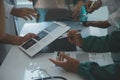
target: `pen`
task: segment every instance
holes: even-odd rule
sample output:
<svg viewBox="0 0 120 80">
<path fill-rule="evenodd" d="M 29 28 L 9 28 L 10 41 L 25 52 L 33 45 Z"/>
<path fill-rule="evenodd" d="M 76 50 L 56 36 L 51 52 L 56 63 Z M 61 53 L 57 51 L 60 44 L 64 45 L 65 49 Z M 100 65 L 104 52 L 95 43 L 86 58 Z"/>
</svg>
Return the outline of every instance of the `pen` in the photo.
<svg viewBox="0 0 120 80">
<path fill-rule="evenodd" d="M 81 32 L 77 32 L 76 34 L 81 34 Z"/>
<path fill-rule="evenodd" d="M 66 32 L 65 34 L 64 34 L 58 38 L 60 39 L 68 37 Z M 80 30 L 79 32 L 75 33 L 79 35 L 80 34 L 81 34 Z"/>
<path fill-rule="evenodd" d="M 92 0 L 92 4 L 91 2 L 90 8 L 94 5 L 97 0 Z"/>
</svg>

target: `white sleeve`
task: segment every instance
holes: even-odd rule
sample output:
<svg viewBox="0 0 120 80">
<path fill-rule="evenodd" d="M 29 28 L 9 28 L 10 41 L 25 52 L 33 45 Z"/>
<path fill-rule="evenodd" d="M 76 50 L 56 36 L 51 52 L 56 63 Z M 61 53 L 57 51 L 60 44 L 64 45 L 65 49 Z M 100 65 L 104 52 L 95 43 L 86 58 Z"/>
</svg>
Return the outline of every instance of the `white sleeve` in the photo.
<svg viewBox="0 0 120 80">
<path fill-rule="evenodd" d="M 11 12 L 14 6 L 15 5 L 12 5 L 8 3 L 5 1 L 4 2 L 5 12 L 5 16 L 8 17 L 11 15 Z"/>
<path fill-rule="evenodd" d="M 108 21 L 111 25 L 116 26 L 119 28 L 120 28 L 120 7 L 118 10 L 110 15 Z"/>
</svg>

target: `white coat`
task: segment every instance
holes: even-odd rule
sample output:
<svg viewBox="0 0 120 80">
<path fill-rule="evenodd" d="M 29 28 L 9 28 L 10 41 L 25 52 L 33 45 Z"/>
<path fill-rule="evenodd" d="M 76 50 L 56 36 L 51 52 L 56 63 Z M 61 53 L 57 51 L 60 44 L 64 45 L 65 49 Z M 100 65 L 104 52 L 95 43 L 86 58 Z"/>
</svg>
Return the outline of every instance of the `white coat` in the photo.
<svg viewBox="0 0 120 80">
<path fill-rule="evenodd" d="M 4 0 L 5 14 L 6 12 L 5 16 L 6 24 L 6 33 L 13 35 L 16 35 L 15 29 L 15 25 L 13 16 L 10 14 L 12 9 L 14 6 L 15 5 L 10 4 L 10 1 L 8 0 Z M 11 45 L 4 44 L 0 44 L 0 62 L 1 64 L 7 54 L 11 47 Z"/>
<path fill-rule="evenodd" d="M 11 11 L 14 6 L 15 5 L 10 4 L 10 0 L 5 0 L 4 2 L 5 10 L 6 16 L 5 14 L 6 22 L 6 33 L 14 35 L 16 35 L 15 28 L 16 27 L 15 24 L 14 18 L 12 14 L 11 16 Z"/>
</svg>

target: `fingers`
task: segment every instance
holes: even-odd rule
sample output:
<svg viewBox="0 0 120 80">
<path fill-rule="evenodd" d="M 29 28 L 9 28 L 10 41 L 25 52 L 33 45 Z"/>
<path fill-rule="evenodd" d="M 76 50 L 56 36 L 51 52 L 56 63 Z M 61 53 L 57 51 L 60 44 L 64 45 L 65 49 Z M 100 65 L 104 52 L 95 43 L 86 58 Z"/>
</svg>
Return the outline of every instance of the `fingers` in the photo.
<svg viewBox="0 0 120 80">
<path fill-rule="evenodd" d="M 29 33 L 23 37 L 28 38 L 32 38 L 36 36 L 37 35 L 33 33 Z"/>
<path fill-rule="evenodd" d="M 23 37 L 21 37 L 21 41 L 20 39 L 21 44 L 26 41 L 36 36 L 36 34 L 30 33 L 29 33 Z"/>
<path fill-rule="evenodd" d="M 72 30 L 68 32 L 68 41 L 73 44 L 74 44 L 80 47 L 82 46 L 83 40 L 80 33 L 79 35 L 77 30 Z"/>
<path fill-rule="evenodd" d="M 63 53 L 60 53 L 59 57 L 60 59 L 59 60 L 55 60 L 50 58 L 49 60 L 55 64 L 64 68 L 66 63 L 66 62 L 71 60 L 72 58 L 67 55 Z M 64 60 L 65 58 L 66 60 L 66 61 Z"/>
<path fill-rule="evenodd" d="M 69 31 L 67 35 L 68 35 L 68 38 L 69 42 L 74 43 L 74 40 L 77 38 L 75 37 L 79 35 L 77 35 L 78 31 L 76 30 L 73 30 Z"/>
<path fill-rule="evenodd" d="M 19 45 L 32 38 L 36 36 L 36 34 L 30 33 L 29 33 L 23 37 L 19 37 L 18 42 L 15 44 Z"/>
<path fill-rule="evenodd" d="M 87 1 L 86 4 L 85 3 L 88 13 L 92 13 L 93 12 L 97 9 L 101 7 L 102 3 L 101 0 L 96 0 L 98 1 Z"/>
<path fill-rule="evenodd" d="M 88 13 L 90 13 L 94 12 L 94 7 L 91 7 L 87 9 Z"/>
<path fill-rule="evenodd" d="M 92 1 L 87 1 L 85 4 L 86 8 L 89 9 L 91 5 Z"/>
<path fill-rule="evenodd" d="M 32 16 L 36 18 L 37 18 L 37 14 L 33 9 L 27 8 L 23 8 L 24 10 L 23 9 L 24 13 L 22 16 L 23 16 L 25 20 L 27 19 L 28 21 L 28 19 L 32 20 Z"/>
<path fill-rule="evenodd" d="M 67 71 L 73 72 L 77 72 L 78 67 L 80 63 L 79 61 L 75 59 L 70 57 L 67 55 L 63 53 L 62 54 L 61 52 L 60 57 L 62 57 L 67 60 L 64 61 L 56 60 L 50 58 L 49 60 L 55 64 L 61 67 Z M 72 68 L 71 66 L 72 64 Z"/>
<path fill-rule="evenodd" d="M 37 12 L 36 14 L 35 10 L 28 8 L 26 8 L 28 12 L 28 14 L 33 16 L 33 17 L 37 18 Z"/>
<path fill-rule="evenodd" d="M 72 60 L 70 59 L 72 58 L 64 53 L 60 53 L 60 57 L 61 59 L 59 60 L 64 61 L 64 59 L 68 60 Z"/>
<path fill-rule="evenodd" d="M 54 63 L 54 64 L 58 66 L 63 67 L 63 62 L 55 60 L 50 58 L 49 60 Z"/>
<path fill-rule="evenodd" d="M 60 61 L 64 61 L 64 58 L 60 55 L 62 54 L 66 54 L 64 52 L 60 51 L 59 53 L 58 60 Z"/>
<path fill-rule="evenodd" d="M 20 17 L 26 20 L 28 20 L 28 19 L 32 20 L 32 16 L 36 18 L 37 18 L 37 14 L 33 9 L 29 8 L 13 8 L 11 14 L 15 16 Z"/>
</svg>

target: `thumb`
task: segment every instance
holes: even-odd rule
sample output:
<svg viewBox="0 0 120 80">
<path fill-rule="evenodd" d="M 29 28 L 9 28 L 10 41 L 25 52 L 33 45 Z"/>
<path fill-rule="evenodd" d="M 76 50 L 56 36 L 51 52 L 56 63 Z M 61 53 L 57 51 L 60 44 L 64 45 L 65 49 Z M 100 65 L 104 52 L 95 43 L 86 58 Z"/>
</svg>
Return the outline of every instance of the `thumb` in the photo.
<svg viewBox="0 0 120 80">
<path fill-rule="evenodd" d="M 94 12 L 94 8 L 92 7 L 87 9 L 88 13 L 90 13 Z"/>
<path fill-rule="evenodd" d="M 58 61 L 55 60 L 50 58 L 49 60 L 56 65 L 63 67 L 62 66 L 62 62 Z"/>
</svg>

